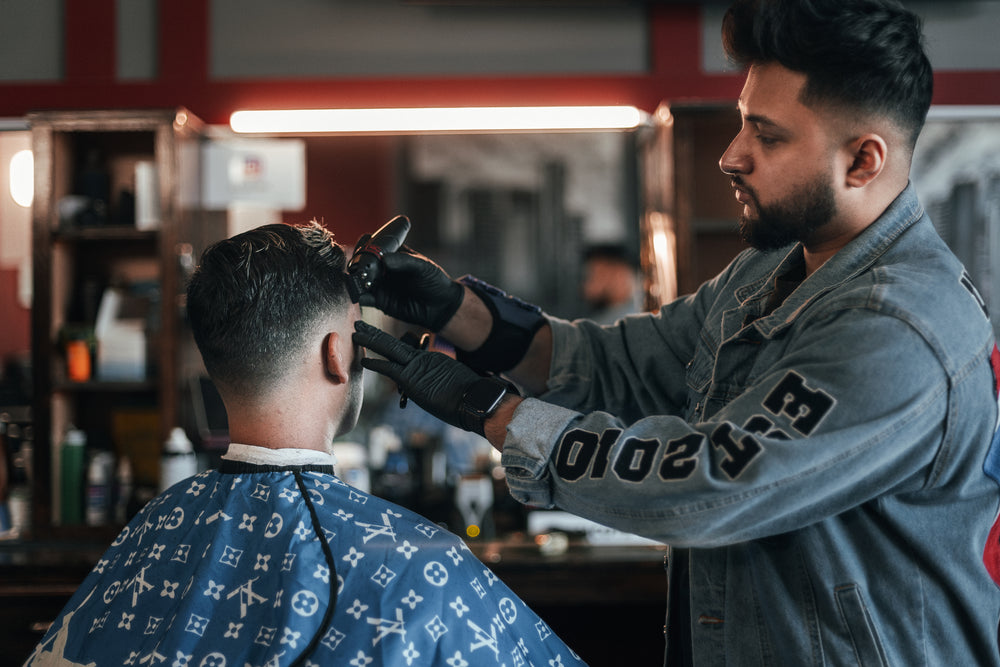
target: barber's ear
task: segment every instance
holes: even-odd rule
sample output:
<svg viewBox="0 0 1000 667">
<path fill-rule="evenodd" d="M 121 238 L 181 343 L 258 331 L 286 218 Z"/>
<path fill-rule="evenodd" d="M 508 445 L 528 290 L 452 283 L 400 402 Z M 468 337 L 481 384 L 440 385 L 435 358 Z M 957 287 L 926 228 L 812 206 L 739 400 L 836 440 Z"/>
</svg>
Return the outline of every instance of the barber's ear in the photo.
<svg viewBox="0 0 1000 667">
<path fill-rule="evenodd" d="M 324 338 L 323 345 L 323 351 L 324 363 L 327 375 L 334 382 L 339 384 L 347 382 L 349 375 L 349 371 L 348 366 L 343 354 L 343 347 L 341 343 L 340 335 L 336 332 L 331 332 Z"/>
<path fill-rule="evenodd" d="M 846 175 L 846 184 L 850 187 L 860 188 L 865 186 L 875 179 L 881 172 L 885 166 L 888 153 L 888 146 L 885 140 L 877 134 L 867 134 L 851 141 L 850 146 L 852 161 Z"/>
</svg>

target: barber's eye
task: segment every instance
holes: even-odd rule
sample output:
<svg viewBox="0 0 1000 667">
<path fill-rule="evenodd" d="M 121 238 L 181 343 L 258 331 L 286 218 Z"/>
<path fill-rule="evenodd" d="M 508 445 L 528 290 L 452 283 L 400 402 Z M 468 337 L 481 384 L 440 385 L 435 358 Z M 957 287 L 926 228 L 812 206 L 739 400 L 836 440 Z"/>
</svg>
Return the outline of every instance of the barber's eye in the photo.
<svg viewBox="0 0 1000 667">
<path fill-rule="evenodd" d="M 776 144 L 779 142 L 776 138 L 758 134 L 756 137 L 761 144 L 765 146 L 771 146 Z"/>
</svg>

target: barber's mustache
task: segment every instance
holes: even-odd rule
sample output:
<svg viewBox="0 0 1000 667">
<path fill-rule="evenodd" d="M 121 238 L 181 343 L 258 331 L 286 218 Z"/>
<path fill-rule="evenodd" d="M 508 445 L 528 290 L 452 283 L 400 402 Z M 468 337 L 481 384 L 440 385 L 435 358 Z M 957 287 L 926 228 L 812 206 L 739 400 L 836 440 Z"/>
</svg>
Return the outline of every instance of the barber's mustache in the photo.
<svg viewBox="0 0 1000 667">
<path fill-rule="evenodd" d="M 747 193 L 756 201 L 757 199 L 756 192 L 751 186 L 747 185 L 743 179 L 738 175 L 731 175 L 731 186 L 735 189 L 737 189 Z"/>
</svg>

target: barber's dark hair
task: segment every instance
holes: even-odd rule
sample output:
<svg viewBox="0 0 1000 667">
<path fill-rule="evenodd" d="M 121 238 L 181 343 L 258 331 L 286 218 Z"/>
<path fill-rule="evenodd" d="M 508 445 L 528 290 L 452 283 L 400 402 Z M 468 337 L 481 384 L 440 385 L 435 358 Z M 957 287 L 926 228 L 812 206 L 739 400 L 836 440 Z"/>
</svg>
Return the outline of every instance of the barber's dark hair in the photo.
<svg viewBox="0 0 1000 667">
<path fill-rule="evenodd" d="M 895 0 L 735 0 L 723 19 L 723 45 L 730 60 L 745 67 L 757 63 L 775 63 L 808 76 L 801 101 L 808 106 L 830 105 L 851 111 L 873 113 L 890 118 L 909 135 L 911 149 L 926 119 L 933 92 L 932 68 L 924 50 L 921 19 Z"/>
<path fill-rule="evenodd" d="M 253 395 L 281 376 L 305 341 L 310 330 L 332 314 L 346 314 L 350 302 L 345 281 L 345 252 L 334 240 L 331 232 L 314 221 L 303 225 L 271 224 L 248 231 L 218 242 L 206 249 L 187 287 L 187 311 L 194 337 L 210 376 L 219 384 L 246 395 Z"/>
</svg>

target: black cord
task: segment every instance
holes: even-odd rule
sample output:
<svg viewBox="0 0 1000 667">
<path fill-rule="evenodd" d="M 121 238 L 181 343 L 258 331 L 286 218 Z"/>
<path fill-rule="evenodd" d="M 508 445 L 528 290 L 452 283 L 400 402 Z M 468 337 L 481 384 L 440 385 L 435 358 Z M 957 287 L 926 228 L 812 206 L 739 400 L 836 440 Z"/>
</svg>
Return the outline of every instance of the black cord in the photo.
<svg viewBox="0 0 1000 667">
<path fill-rule="evenodd" d="M 329 600 L 322 622 L 308 645 L 296 660 L 292 663 L 291 667 L 297 667 L 303 663 L 307 657 L 311 655 L 324 636 L 324 632 L 331 620 L 335 609 L 338 591 L 337 574 L 334 559 L 331 548 L 321 527 L 318 515 L 299 471 L 294 471 L 294 475 L 297 485 L 309 511 L 313 528 L 320 542 L 329 570 L 329 581 L 330 585 Z"/>
</svg>

